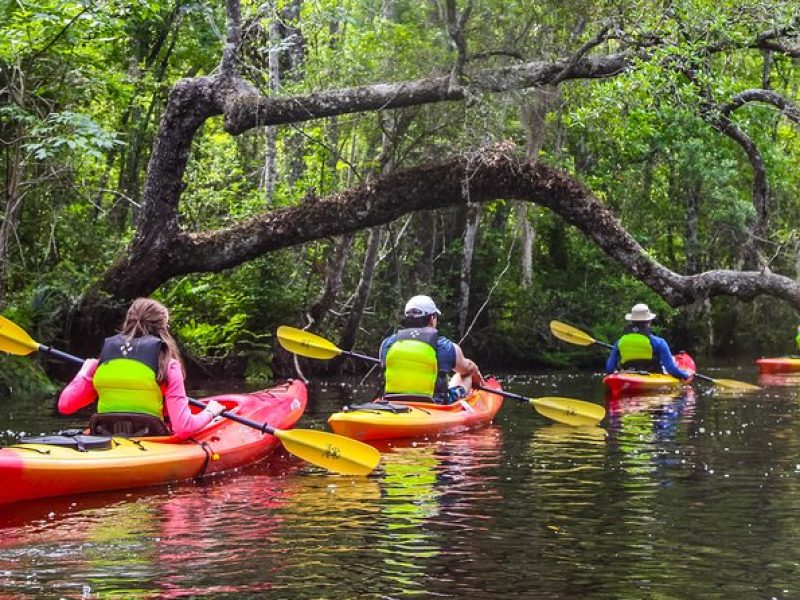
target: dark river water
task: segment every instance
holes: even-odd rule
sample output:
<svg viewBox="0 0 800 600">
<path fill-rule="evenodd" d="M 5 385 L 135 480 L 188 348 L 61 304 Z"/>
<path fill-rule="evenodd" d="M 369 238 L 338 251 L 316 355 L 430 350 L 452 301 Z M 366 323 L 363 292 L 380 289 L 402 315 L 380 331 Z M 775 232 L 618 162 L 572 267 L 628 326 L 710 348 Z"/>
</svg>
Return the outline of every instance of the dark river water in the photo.
<svg viewBox="0 0 800 600">
<path fill-rule="evenodd" d="M 383 445 L 381 466 L 367 479 L 331 475 L 282 452 L 263 463 L 213 481 L 0 507 L 0 598 L 180 598 L 206 596 L 218 598 L 606 598 L 796 598 L 800 592 L 800 380 L 773 379 L 763 391 L 746 396 L 725 395 L 702 384 L 683 396 L 640 398 L 606 405 L 610 412 L 599 428 L 577 429 L 551 423 L 526 404 L 507 399 L 495 425 L 450 437 Z M 502 376 L 507 390 L 532 396 L 557 395 L 604 403 L 602 386 L 597 374 L 528 373 Z M 54 399 L 10 398 L 0 403 L 0 442 L 9 443 L 21 432 L 39 433 L 82 424 L 53 414 Z M 345 385 L 311 388 L 309 408 L 299 427 L 324 429 L 326 417 L 350 399 L 366 399 L 370 391 Z M 755 366 L 707 371 L 709 375 L 756 382 Z"/>
</svg>

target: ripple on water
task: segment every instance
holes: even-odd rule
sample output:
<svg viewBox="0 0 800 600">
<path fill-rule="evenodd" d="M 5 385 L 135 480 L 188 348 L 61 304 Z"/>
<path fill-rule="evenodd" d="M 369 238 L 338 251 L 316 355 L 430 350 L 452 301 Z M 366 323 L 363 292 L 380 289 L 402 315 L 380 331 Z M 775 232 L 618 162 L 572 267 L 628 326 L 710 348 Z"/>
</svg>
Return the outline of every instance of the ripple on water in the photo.
<svg viewBox="0 0 800 600">
<path fill-rule="evenodd" d="M 747 396 L 722 396 L 709 390 L 691 396 L 644 398 L 606 405 L 608 415 L 601 428 L 577 429 L 552 424 L 524 403 L 507 402 L 494 426 L 462 435 L 390 445 L 376 474 L 363 479 L 328 475 L 287 455 L 218 480 L 126 493 L 88 496 L 0 510 L 0 589 L 12 597 L 81 596 L 87 589 L 95 596 L 170 598 L 185 596 L 307 598 L 498 597 L 687 598 L 790 597 L 798 591 L 800 555 L 795 533 L 800 494 L 800 440 L 798 388 L 785 385 Z M 534 397 L 554 394 L 603 403 L 599 378 L 583 372 L 566 377 L 548 372 L 509 378 L 508 390 Z M 301 426 L 324 427 L 324 418 L 343 403 L 331 386 Z M 48 431 L 45 412 L 19 429 Z M 1 423 L 13 431 L 19 421 Z"/>
</svg>

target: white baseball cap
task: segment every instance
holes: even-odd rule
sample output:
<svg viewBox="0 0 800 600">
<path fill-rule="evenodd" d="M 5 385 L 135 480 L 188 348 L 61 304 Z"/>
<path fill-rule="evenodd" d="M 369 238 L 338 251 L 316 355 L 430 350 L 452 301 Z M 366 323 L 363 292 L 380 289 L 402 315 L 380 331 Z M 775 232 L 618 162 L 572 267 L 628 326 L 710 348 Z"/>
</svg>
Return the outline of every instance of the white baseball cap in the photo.
<svg viewBox="0 0 800 600">
<path fill-rule="evenodd" d="M 418 295 L 411 298 L 405 305 L 405 315 L 411 317 L 417 317 L 433 315 L 434 314 L 441 315 L 441 313 L 431 298 L 425 295 Z"/>
<path fill-rule="evenodd" d="M 649 321 L 655 319 L 657 315 L 651 312 L 649 308 L 646 304 L 640 303 L 633 306 L 630 312 L 626 314 L 625 319 L 629 321 L 639 322 L 640 321 Z"/>
</svg>

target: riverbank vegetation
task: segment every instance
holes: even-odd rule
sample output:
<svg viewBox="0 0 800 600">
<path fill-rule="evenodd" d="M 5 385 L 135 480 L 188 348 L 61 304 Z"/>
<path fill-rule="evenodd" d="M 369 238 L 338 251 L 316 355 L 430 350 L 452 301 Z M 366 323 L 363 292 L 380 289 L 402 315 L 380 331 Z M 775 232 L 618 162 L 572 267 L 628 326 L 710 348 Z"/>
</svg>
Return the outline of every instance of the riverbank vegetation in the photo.
<svg viewBox="0 0 800 600">
<path fill-rule="evenodd" d="M 372 352 L 396 323 L 407 296 L 428 292 L 444 311 L 444 331 L 489 367 L 600 364 L 595 350 L 577 351 L 551 339 L 546 325 L 552 318 L 579 324 L 599 338 L 614 339 L 631 304 L 646 301 L 659 315 L 660 332 L 697 356 L 744 357 L 790 351 L 800 306 L 798 76 L 800 12 L 795 2 L 586 2 L 342 0 L 251 2 L 7 0 L 0 39 L 0 142 L 1 146 L 0 309 L 43 341 L 89 356 L 118 325 L 126 304 L 139 295 L 155 295 L 173 310 L 173 327 L 197 375 L 234 374 L 263 380 L 286 367 L 286 357 L 276 357 L 275 328 L 282 323 L 310 328 L 343 346 Z"/>
</svg>

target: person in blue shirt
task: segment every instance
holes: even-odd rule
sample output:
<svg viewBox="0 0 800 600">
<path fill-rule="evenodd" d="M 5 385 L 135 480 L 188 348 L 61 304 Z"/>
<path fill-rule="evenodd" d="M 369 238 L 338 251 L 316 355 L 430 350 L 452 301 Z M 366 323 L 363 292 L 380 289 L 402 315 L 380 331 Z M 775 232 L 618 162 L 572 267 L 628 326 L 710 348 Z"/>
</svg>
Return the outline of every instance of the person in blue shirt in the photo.
<svg viewBox="0 0 800 600">
<path fill-rule="evenodd" d="M 654 335 L 651 330 L 651 324 L 656 315 L 652 313 L 647 305 L 639 303 L 635 305 L 625 317 L 628 322 L 623 334 L 614 344 L 605 366 L 605 373 L 612 373 L 618 370 L 640 370 L 657 373 L 665 372 L 679 379 L 689 381 L 693 374 L 681 369 L 676 363 L 668 344 L 664 339 Z"/>
<path fill-rule="evenodd" d="M 436 403 L 449 404 L 466 395 L 474 384 L 480 384 L 482 376 L 475 362 L 465 357 L 459 345 L 439 334 L 437 328 L 440 311 L 429 296 L 419 295 L 413 297 L 406 303 L 402 328 L 382 341 L 379 357 L 385 370 L 385 396 L 413 396 L 430 398 Z M 448 375 L 452 370 L 455 374 L 448 384 Z"/>
</svg>

